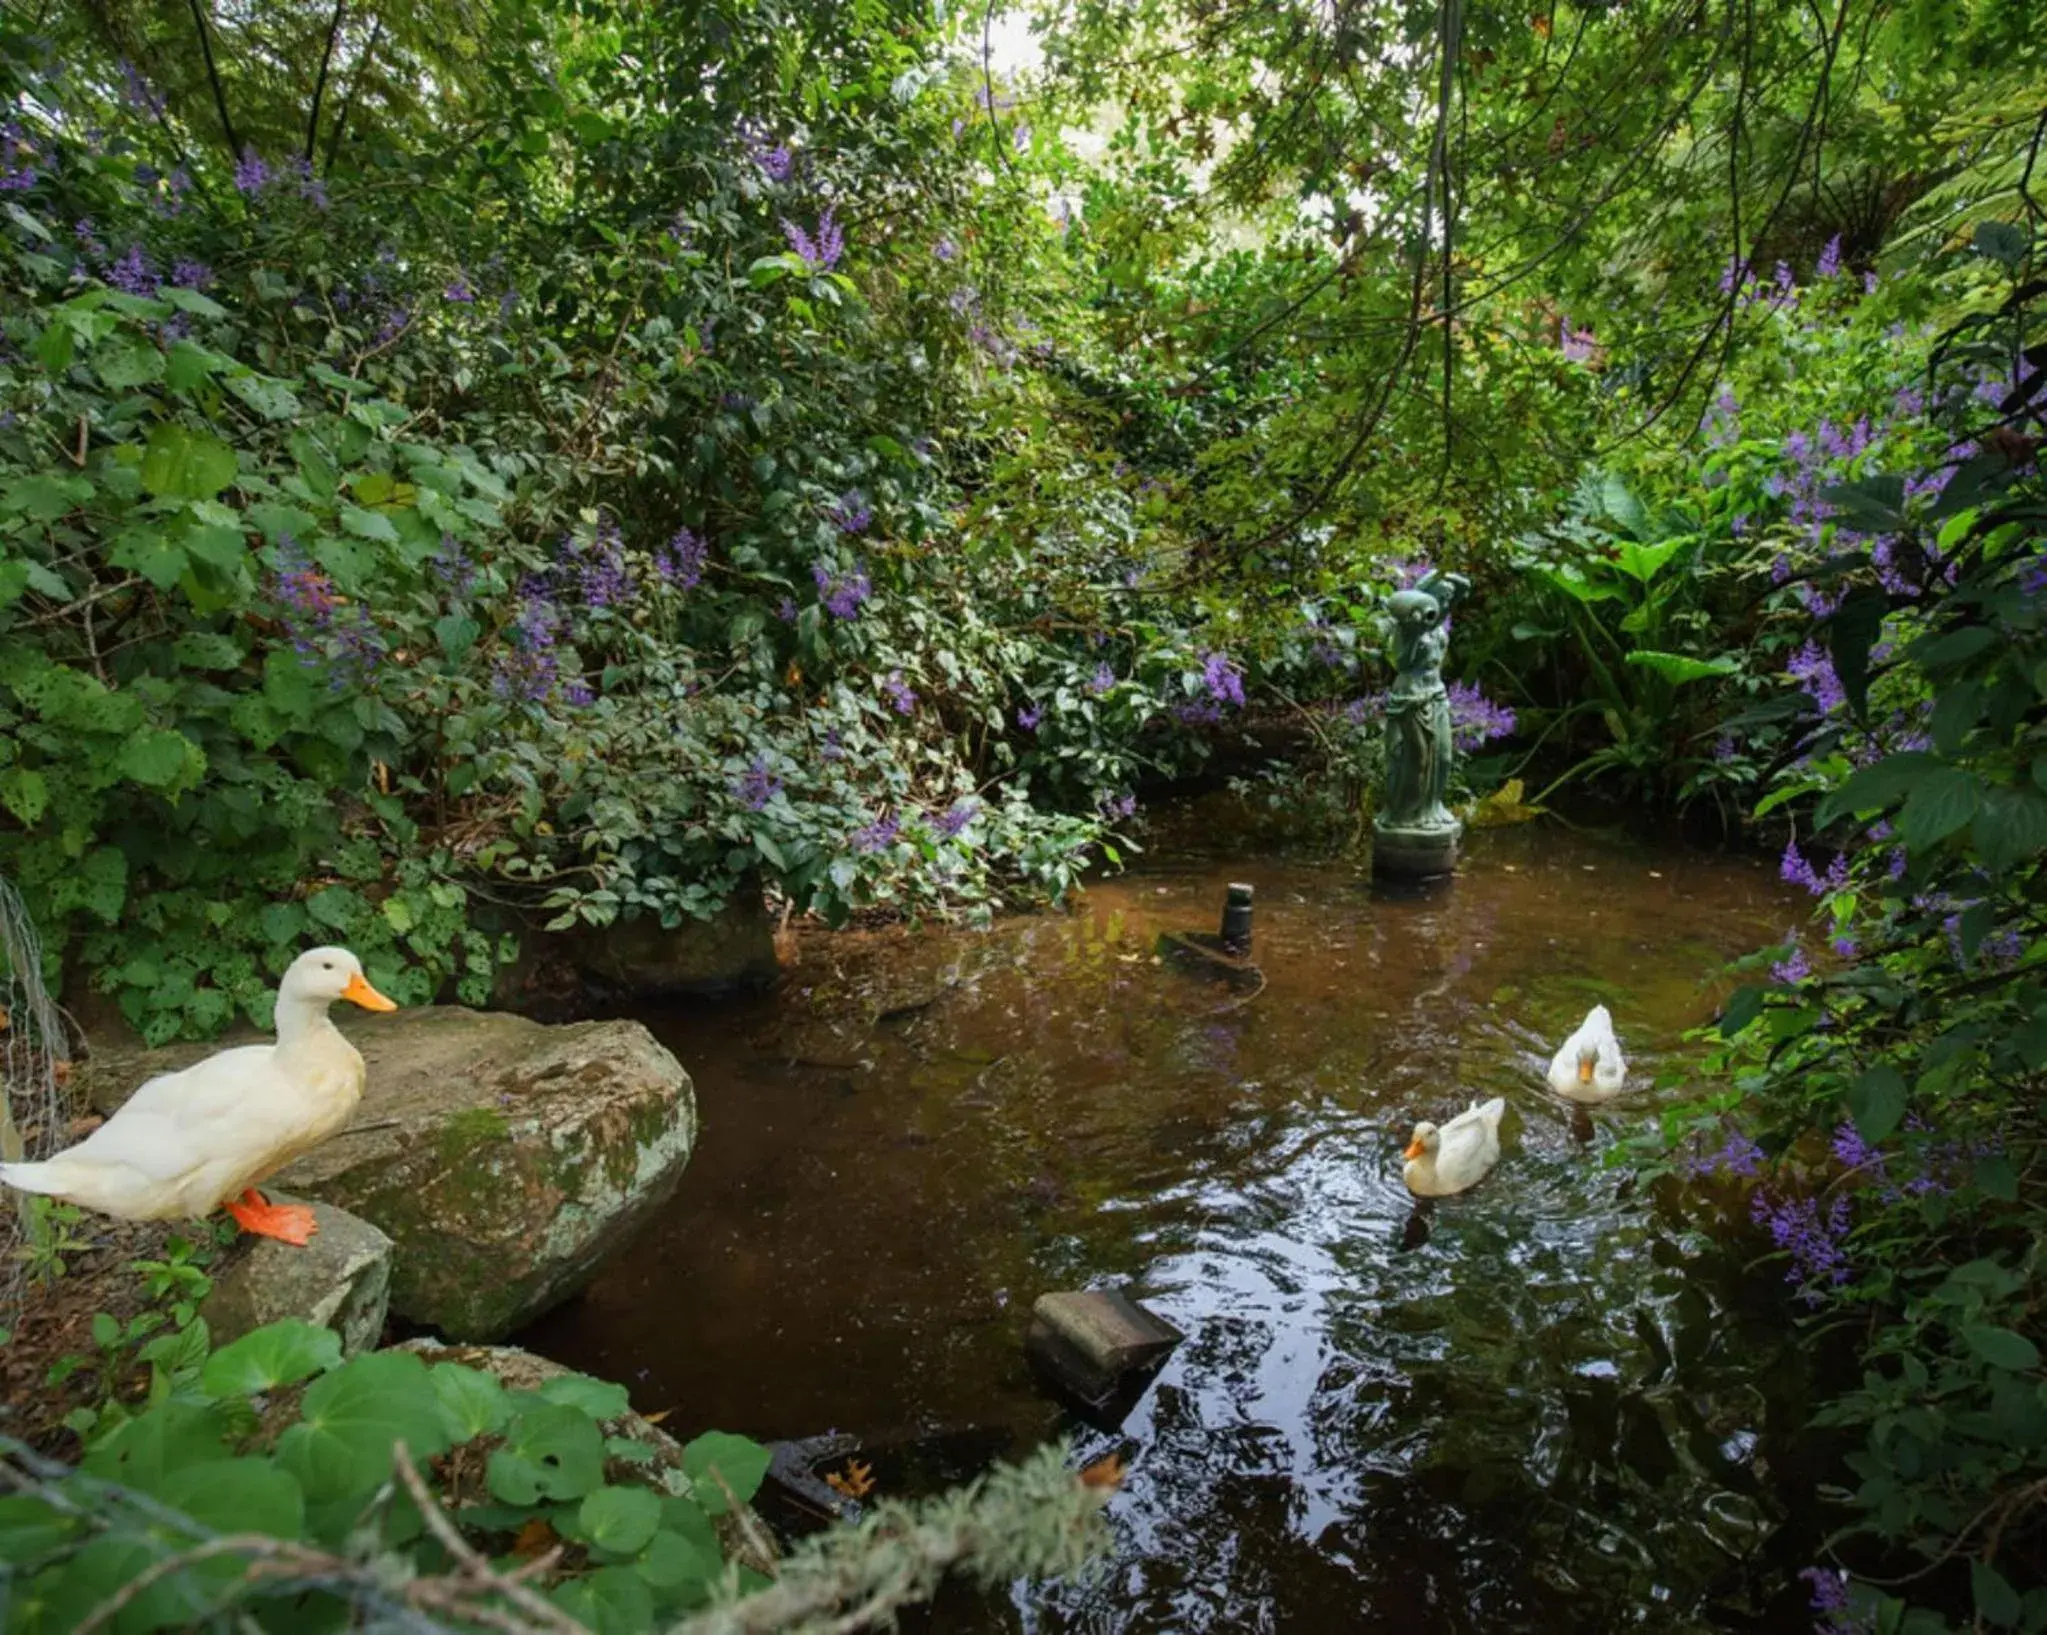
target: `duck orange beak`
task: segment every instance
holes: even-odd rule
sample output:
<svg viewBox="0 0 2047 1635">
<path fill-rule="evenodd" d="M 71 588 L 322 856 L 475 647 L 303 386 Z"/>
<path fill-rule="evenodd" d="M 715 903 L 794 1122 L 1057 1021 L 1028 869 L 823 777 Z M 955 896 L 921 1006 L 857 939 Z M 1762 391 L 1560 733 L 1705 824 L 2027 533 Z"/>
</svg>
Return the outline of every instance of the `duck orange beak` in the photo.
<svg viewBox="0 0 2047 1635">
<path fill-rule="evenodd" d="M 370 1011 L 383 1012 L 395 1011 L 398 1007 L 396 1003 L 373 988 L 361 973 L 351 975 L 340 996 Z"/>
<path fill-rule="evenodd" d="M 1587 1085 L 1593 1081 L 1596 1057 L 1589 1055 L 1581 1054 L 1578 1066 L 1578 1083 Z"/>
<path fill-rule="evenodd" d="M 1422 1142 L 1418 1139 L 1412 1141 L 1404 1150 L 1403 1157 L 1408 1160 L 1413 1160 L 1423 1156 L 1426 1150 Z"/>
</svg>

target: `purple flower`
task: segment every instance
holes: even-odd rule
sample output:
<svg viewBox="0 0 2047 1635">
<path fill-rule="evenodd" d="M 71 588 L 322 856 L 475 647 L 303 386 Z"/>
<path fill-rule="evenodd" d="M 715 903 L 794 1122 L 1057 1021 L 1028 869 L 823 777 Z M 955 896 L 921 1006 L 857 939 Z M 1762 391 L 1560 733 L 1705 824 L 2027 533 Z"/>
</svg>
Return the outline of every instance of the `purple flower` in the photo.
<svg viewBox="0 0 2047 1635">
<path fill-rule="evenodd" d="M 315 175 L 310 160 L 302 156 L 295 156 L 287 162 L 286 169 L 295 178 L 300 197 L 321 210 L 329 208 L 329 200 L 324 182 Z"/>
<path fill-rule="evenodd" d="M 1042 718 L 1042 709 L 1034 704 L 1027 704 L 1019 707 L 1016 713 L 1017 726 L 1023 731 L 1036 732 Z"/>
<path fill-rule="evenodd" d="M 412 316 L 407 308 L 401 305 L 388 309 L 374 342 L 377 347 L 386 346 L 401 336 L 409 326 Z"/>
<path fill-rule="evenodd" d="M 827 206 L 818 223 L 815 239 L 793 220 L 783 218 L 781 224 L 789 244 L 813 274 L 834 269 L 844 251 L 843 231 L 835 220 L 833 207 Z"/>
<path fill-rule="evenodd" d="M 1842 235 L 1837 233 L 1827 243 L 1820 254 L 1815 270 L 1815 276 L 1822 280 L 1831 279 L 1840 272 L 1842 245 Z"/>
<path fill-rule="evenodd" d="M 124 83 L 124 100 L 131 106 L 152 117 L 159 117 L 165 112 L 164 98 L 150 86 L 131 61 L 123 57 L 119 64 Z"/>
<path fill-rule="evenodd" d="M 1883 1154 L 1866 1142 L 1852 1122 L 1844 1122 L 1835 1127 L 1830 1144 L 1830 1151 L 1843 1166 L 1852 1170 L 1868 1166 L 1881 1167 L 1884 1162 Z"/>
<path fill-rule="evenodd" d="M 780 622 L 793 624 L 799 616 L 796 604 L 790 596 L 784 596 L 777 605 L 775 616 Z"/>
<path fill-rule="evenodd" d="M 937 819 L 934 827 L 939 836 L 946 839 L 956 838 L 979 812 L 979 802 L 969 798 L 957 801 L 942 815 Z"/>
<path fill-rule="evenodd" d="M 35 149 L 25 136 L 18 120 L 0 121 L 0 192 L 20 192 L 29 190 L 37 181 L 39 173 L 34 166 L 21 162 L 34 157 Z"/>
<path fill-rule="evenodd" d="M 1104 798 L 1100 805 L 1101 815 L 1110 822 L 1126 820 L 1134 815 L 1137 809 L 1137 802 L 1134 794 L 1125 793 L 1111 798 Z"/>
<path fill-rule="evenodd" d="M 1516 715 L 1512 709 L 1486 699 L 1476 684 L 1451 683 L 1446 688 L 1452 724 L 1454 746 L 1459 753 L 1467 753 L 1487 742 L 1511 735 L 1516 729 Z"/>
<path fill-rule="evenodd" d="M 1780 877 L 1788 883 L 1800 886 L 1817 896 L 1846 889 L 1848 882 L 1848 861 L 1845 854 L 1837 854 L 1824 875 L 1818 874 L 1801 854 L 1795 840 L 1788 842 L 1780 864 Z"/>
<path fill-rule="evenodd" d="M 124 255 L 110 266 L 105 275 L 105 282 L 116 289 L 133 296 L 146 297 L 154 296 L 158 287 L 158 280 L 149 257 L 141 244 L 132 244 Z"/>
<path fill-rule="evenodd" d="M 454 279 L 444 287 L 443 298 L 446 302 L 460 304 L 474 304 L 475 294 L 464 274 L 458 271 Z"/>
<path fill-rule="evenodd" d="M 203 291 L 211 286 L 214 274 L 206 264 L 187 258 L 181 258 L 174 262 L 169 281 L 172 286 L 197 291 Z"/>
<path fill-rule="evenodd" d="M 749 120 L 740 125 L 739 132 L 745 155 L 768 180 L 779 183 L 787 181 L 792 173 L 794 162 L 790 149 L 778 141 L 759 123 Z"/>
<path fill-rule="evenodd" d="M 1787 672 L 1813 699 L 1821 714 L 1829 714 L 1845 705 L 1845 691 L 1836 673 L 1831 658 L 1809 639 L 1787 663 Z"/>
<path fill-rule="evenodd" d="M 462 544 L 452 533 L 444 532 L 438 552 L 428 563 L 429 574 L 455 599 L 463 598 L 473 586 L 477 575 L 476 566 L 469 560 Z"/>
<path fill-rule="evenodd" d="M 904 680 L 899 669 L 891 672 L 881 683 L 881 690 L 886 694 L 893 709 L 899 714 L 908 715 L 914 712 L 917 702 L 917 695 Z"/>
<path fill-rule="evenodd" d="M 848 842 L 857 853 L 872 854 L 884 851 L 897 840 L 901 826 L 900 819 L 892 814 L 885 814 L 852 833 Z"/>
<path fill-rule="evenodd" d="M 1116 679 L 1113 667 L 1105 661 L 1099 665 L 1089 684 L 1089 690 L 1098 696 L 1106 693 L 1114 687 Z"/>
<path fill-rule="evenodd" d="M 82 254 L 91 260 L 102 260 L 106 254 L 105 246 L 98 238 L 91 217 L 81 218 L 74 224 L 73 233 Z"/>
<path fill-rule="evenodd" d="M 1835 1196 L 1823 1213 L 1818 1200 L 1807 1195 L 1774 1199 L 1766 1189 L 1758 1189 L 1751 1199 L 1751 1217 L 1757 1224 L 1766 1226 L 1776 1247 L 1790 1256 L 1791 1263 L 1785 1279 L 1797 1285 L 1807 1303 L 1818 1304 L 1825 1287 L 1845 1284 L 1853 1274 L 1843 1246 L 1850 1226 L 1850 1206 L 1846 1196 Z"/>
<path fill-rule="evenodd" d="M 1029 123 L 1019 121 L 1013 129 L 1012 140 L 1015 150 L 1020 154 L 1028 153 L 1031 145 L 1032 132 Z"/>
<path fill-rule="evenodd" d="M 734 781 L 732 787 L 734 794 L 747 809 L 756 812 L 762 811 L 783 789 L 782 781 L 771 772 L 764 758 L 756 756 Z"/>
<path fill-rule="evenodd" d="M 559 679 L 559 659 L 555 650 L 563 620 L 559 610 L 548 598 L 543 580 L 531 575 L 520 586 L 519 610 L 507 632 L 493 676 L 494 691 L 502 698 L 537 703 L 553 695 Z"/>
<path fill-rule="evenodd" d="M 1771 965 L 1770 974 L 1774 980 L 1787 986 L 1795 986 L 1812 976 L 1812 967 L 1808 957 L 1802 949 L 1794 947 L 1789 957 Z"/>
<path fill-rule="evenodd" d="M 707 560 L 708 544 L 686 526 L 678 529 L 668 542 L 655 553 L 654 564 L 656 572 L 663 582 L 682 590 L 692 589 L 701 582 Z"/>
<path fill-rule="evenodd" d="M 844 493 L 833 505 L 826 507 L 826 515 L 843 534 L 854 535 L 862 533 L 872 524 L 873 514 L 863 495 L 856 489 Z"/>
<path fill-rule="evenodd" d="M 253 197 L 265 189 L 273 179 L 271 170 L 253 147 L 245 147 L 234 168 L 234 186 L 244 197 Z"/>
<path fill-rule="evenodd" d="M 934 244 L 932 252 L 935 258 L 944 263 L 949 263 L 955 260 L 959 253 L 958 247 L 950 235 L 942 235 Z"/>
<path fill-rule="evenodd" d="M 1210 698 L 1218 704 L 1242 706 L 1245 702 L 1241 673 L 1227 655 L 1217 652 L 1209 652 L 1201 655 L 1202 685 L 1206 688 Z"/>
<path fill-rule="evenodd" d="M 1690 1160 L 1686 1166 L 1687 1173 L 1693 1178 L 1722 1174 L 1743 1179 L 1752 1179 L 1757 1175 L 1766 1155 L 1761 1146 L 1744 1133 L 1737 1131 L 1728 1134 L 1718 1151 Z"/>
<path fill-rule="evenodd" d="M 1716 763 L 1725 764 L 1730 763 L 1740 757 L 1740 746 L 1731 734 L 1723 733 L 1716 740 L 1713 751 L 1713 758 Z"/>
<path fill-rule="evenodd" d="M 857 616 L 860 608 L 871 594 L 871 586 L 865 571 L 858 563 L 843 573 L 836 572 L 821 561 L 813 565 L 812 573 L 821 601 L 833 617 L 849 620 Z"/>
<path fill-rule="evenodd" d="M 1561 320 L 1560 343 L 1562 354 L 1566 360 L 1575 363 L 1589 363 L 1594 358 L 1597 344 L 1592 329 L 1576 330 L 1569 319 L 1565 317 Z"/>
</svg>

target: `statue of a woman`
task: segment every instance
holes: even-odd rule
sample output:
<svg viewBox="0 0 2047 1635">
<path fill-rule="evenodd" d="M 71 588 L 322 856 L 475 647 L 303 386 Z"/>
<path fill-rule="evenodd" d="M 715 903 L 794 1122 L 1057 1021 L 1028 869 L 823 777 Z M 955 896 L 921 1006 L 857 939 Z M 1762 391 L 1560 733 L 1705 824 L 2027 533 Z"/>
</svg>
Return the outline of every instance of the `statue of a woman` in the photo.
<svg viewBox="0 0 2047 1635">
<path fill-rule="evenodd" d="M 1451 864 L 1462 826 L 1444 802 L 1454 753 L 1449 706 L 1441 671 L 1447 647 L 1449 610 L 1469 590 L 1469 582 L 1460 575 L 1431 572 L 1414 587 L 1396 592 L 1386 604 L 1394 626 L 1395 679 L 1387 697 L 1384 787 L 1374 826 L 1380 860 L 1394 872 L 1438 872 Z"/>
</svg>

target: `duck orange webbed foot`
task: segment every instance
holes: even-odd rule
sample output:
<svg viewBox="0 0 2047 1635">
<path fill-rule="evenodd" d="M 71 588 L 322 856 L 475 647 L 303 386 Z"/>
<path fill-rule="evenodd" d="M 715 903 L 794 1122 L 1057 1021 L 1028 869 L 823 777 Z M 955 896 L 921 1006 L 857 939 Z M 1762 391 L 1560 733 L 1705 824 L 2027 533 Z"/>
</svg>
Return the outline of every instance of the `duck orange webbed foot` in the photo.
<svg viewBox="0 0 2047 1635">
<path fill-rule="evenodd" d="M 318 1228 L 315 1213 L 310 1207 L 292 1204 L 273 1204 L 252 1188 L 245 1191 L 240 1198 L 226 1203 L 225 1209 L 243 1231 L 253 1235 L 271 1238 L 300 1247 L 306 1246 Z"/>
</svg>

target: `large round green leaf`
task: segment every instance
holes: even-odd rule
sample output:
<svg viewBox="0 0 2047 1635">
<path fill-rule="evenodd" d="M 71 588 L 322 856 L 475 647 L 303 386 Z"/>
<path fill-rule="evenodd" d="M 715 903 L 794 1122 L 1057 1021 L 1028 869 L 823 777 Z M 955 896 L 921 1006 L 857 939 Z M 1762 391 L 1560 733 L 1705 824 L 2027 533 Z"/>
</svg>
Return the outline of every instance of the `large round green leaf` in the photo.
<svg viewBox="0 0 2047 1635">
<path fill-rule="evenodd" d="M 684 1469 L 693 1482 L 697 1499 L 706 1511 L 715 1516 L 728 1508 L 724 1489 L 729 1488 L 734 1499 L 743 1504 L 753 1497 L 765 1476 L 770 1458 L 767 1449 L 747 1438 L 714 1430 L 694 1439 L 684 1450 Z M 723 1486 L 709 1474 L 715 1468 Z"/>
<path fill-rule="evenodd" d="M 603 1434 L 587 1414 L 573 1408 L 535 1401 L 524 1407 L 506 1429 L 506 1443 L 492 1454 L 487 1467 L 487 1483 L 493 1496 L 508 1504 L 531 1505 L 543 1499 L 577 1500 L 603 1483 Z"/>
<path fill-rule="evenodd" d="M 313 1500 L 328 1500 L 364 1491 L 382 1481 L 392 1471 L 392 1443 L 403 1439 L 416 1462 L 425 1460 L 448 1445 L 438 1399 L 423 1361 L 407 1352 L 377 1352 L 356 1359 L 312 1384 L 301 1405 L 301 1423 L 290 1428 L 278 1442 L 278 1457 Z"/>
<path fill-rule="evenodd" d="M 586 1544 L 617 1557 L 631 1556 L 644 1548 L 653 1537 L 661 1519 L 661 1501 L 655 1493 L 640 1487 L 605 1485 L 586 1495 L 577 1513 L 577 1530 Z"/>
<path fill-rule="evenodd" d="M 201 1390 L 215 1399 L 256 1395 L 335 1368 L 342 1362 L 340 1336 L 325 1326 L 294 1318 L 265 1325 L 221 1348 L 209 1359 L 201 1376 Z"/>
</svg>

